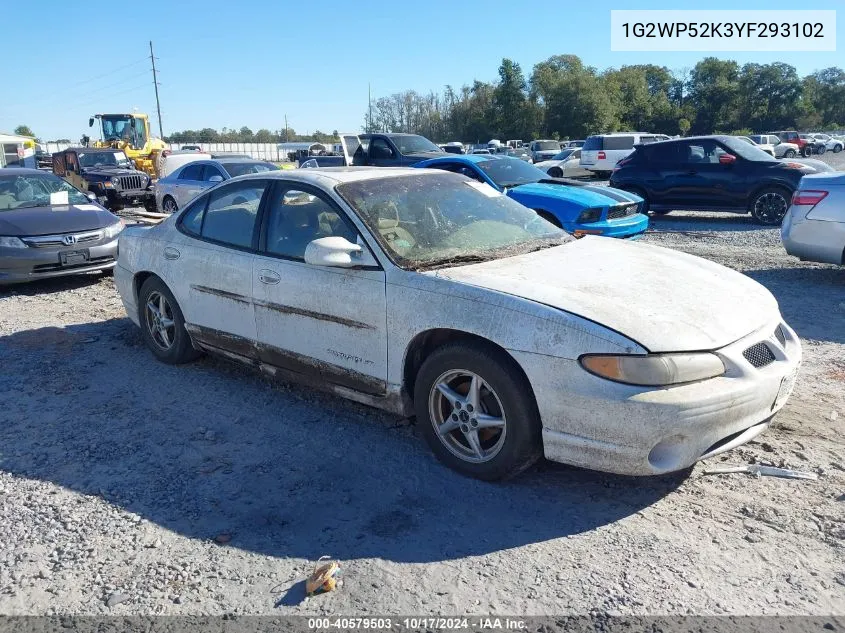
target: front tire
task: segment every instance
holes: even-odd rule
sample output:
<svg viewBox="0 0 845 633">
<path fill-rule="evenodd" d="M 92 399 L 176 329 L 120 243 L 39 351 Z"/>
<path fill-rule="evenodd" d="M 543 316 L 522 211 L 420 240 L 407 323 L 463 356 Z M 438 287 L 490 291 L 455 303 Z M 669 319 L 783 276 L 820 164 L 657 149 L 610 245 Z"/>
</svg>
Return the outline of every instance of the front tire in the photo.
<svg viewBox="0 0 845 633">
<path fill-rule="evenodd" d="M 178 304 L 166 284 L 158 277 L 151 277 L 144 282 L 139 293 L 138 309 L 143 339 L 158 360 L 168 364 L 180 364 L 189 362 L 199 357 L 201 353 L 193 348 L 189 335 L 185 328 L 184 318 Z"/>
<path fill-rule="evenodd" d="M 823 155 L 826 151 L 826 146 L 823 145 L 818 148 L 817 153 L 819 155 Z"/>
<path fill-rule="evenodd" d="M 842 151 L 843 149 L 843 145 L 835 145 L 832 151 L 835 153 L 838 153 Z"/>
<path fill-rule="evenodd" d="M 756 193 L 750 203 L 749 210 L 754 220 L 760 224 L 767 225 L 779 225 L 782 221 L 789 207 L 791 195 L 784 189 L 777 187 L 767 187 Z"/>
<path fill-rule="evenodd" d="M 562 178 L 563 174 L 562 170 L 558 167 L 552 167 L 547 172 L 550 177 L 557 178 Z"/>
<path fill-rule="evenodd" d="M 498 349 L 482 344 L 452 343 L 435 350 L 425 361 L 420 369 L 414 386 L 416 415 L 422 434 L 433 452 L 442 463 L 463 474 L 480 479 L 490 481 L 511 477 L 523 471 L 539 459 L 542 453 L 541 425 L 538 411 L 530 387 L 515 362 Z"/>
<path fill-rule="evenodd" d="M 796 156 L 796 152 L 794 150 L 790 149 L 784 153 L 784 157 L 787 158 L 793 158 Z"/>
</svg>

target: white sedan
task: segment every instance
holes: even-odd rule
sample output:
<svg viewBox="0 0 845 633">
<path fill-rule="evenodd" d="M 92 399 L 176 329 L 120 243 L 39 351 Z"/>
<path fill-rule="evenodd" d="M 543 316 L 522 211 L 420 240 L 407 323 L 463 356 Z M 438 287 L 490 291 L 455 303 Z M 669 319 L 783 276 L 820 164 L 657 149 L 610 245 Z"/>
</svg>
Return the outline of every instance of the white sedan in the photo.
<svg viewBox="0 0 845 633">
<path fill-rule="evenodd" d="M 575 239 L 491 187 L 454 173 L 419 169 L 323 168 L 257 173 L 220 183 L 153 228 L 128 227 L 121 235 L 115 278 L 125 308 L 154 355 L 165 363 L 184 363 L 204 352 L 221 354 L 284 380 L 293 380 L 403 415 L 415 415 L 420 429 L 436 456 L 452 468 L 481 479 L 499 479 L 521 471 L 540 457 L 588 468 L 640 476 L 678 470 L 750 440 L 763 431 L 790 395 L 802 354 L 797 336 L 782 319 L 774 296 L 752 279 L 712 262 L 663 248 L 591 236 Z"/>
<path fill-rule="evenodd" d="M 580 166 L 581 151 L 581 147 L 570 147 L 564 149 L 552 158 L 535 164 L 536 167 L 546 172 L 553 177 L 578 177 L 591 176 L 592 172 Z"/>
</svg>

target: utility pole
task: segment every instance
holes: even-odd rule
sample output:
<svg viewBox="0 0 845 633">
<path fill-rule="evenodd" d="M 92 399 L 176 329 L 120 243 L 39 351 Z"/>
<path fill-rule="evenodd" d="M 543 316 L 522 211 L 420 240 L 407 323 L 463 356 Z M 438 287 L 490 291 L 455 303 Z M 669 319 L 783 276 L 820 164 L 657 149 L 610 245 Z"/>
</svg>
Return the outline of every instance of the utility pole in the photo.
<svg viewBox="0 0 845 633">
<path fill-rule="evenodd" d="M 368 119 L 367 132 L 373 132 L 372 113 L 371 90 L 371 86 L 368 81 Z"/>
<path fill-rule="evenodd" d="M 162 120 L 160 106 L 156 71 L 155 62 L 155 58 L 153 52 L 153 44 L 151 40 L 149 43 L 150 47 L 150 56 L 152 64 L 152 69 L 155 93 L 158 118 L 160 135 L 160 139 L 164 137 L 163 132 Z"/>
<path fill-rule="evenodd" d="M 285 121 L 285 142 L 287 143 L 289 139 L 288 138 L 288 125 L 287 118 L 286 114 L 284 115 Z"/>
</svg>

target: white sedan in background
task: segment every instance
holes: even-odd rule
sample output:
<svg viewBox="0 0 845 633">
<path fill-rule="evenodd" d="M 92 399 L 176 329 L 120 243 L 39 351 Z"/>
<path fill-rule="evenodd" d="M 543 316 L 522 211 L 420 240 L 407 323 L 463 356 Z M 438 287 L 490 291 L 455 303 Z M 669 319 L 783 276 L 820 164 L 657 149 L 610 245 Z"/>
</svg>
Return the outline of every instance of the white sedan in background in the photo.
<svg viewBox="0 0 845 633">
<path fill-rule="evenodd" d="M 763 286 L 741 274 L 704 259 L 658 247 L 597 237 L 574 238 L 489 186 L 450 172 L 418 169 L 321 168 L 266 172 L 222 182 L 153 228 L 128 227 L 121 235 L 115 279 L 124 306 L 153 354 L 164 363 L 185 363 L 204 351 L 220 354 L 286 380 L 293 380 L 402 415 L 415 415 L 421 432 L 438 458 L 460 472 L 486 480 L 517 474 L 543 455 L 552 460 L 610 472 L 644 476 L 679 470 L 750 440 L 763 431 L 791 394 L 801 357 L 799 339 L 781 317 L 776 300 Z"/>
<path fill-rule="evenodd" d="M 587 177 L 592 175 L 592 172 L 580 166 L 581 151 L 581 147 L 570 147 L 563 150 L 551 159 L 534 164 L 536 167 L 546 172 L 552 177 Z"/>
<path fill-rule="evenodd" d="M 818 134 L 813 134 L 814 138 L 825 143 L 825 150 L 837 153 L 841 152 L 845 143 L 841 140 L 822 133 L 816 133 Z"/>
</svg>

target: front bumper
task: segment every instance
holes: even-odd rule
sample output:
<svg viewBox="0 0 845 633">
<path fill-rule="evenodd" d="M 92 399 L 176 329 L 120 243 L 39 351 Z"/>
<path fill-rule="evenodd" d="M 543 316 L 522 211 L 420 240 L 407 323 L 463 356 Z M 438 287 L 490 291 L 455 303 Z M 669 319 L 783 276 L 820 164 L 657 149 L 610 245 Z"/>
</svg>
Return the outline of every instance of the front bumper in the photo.
<svg viewBox="0 0 845 633">
<path fill-rule="evenodd" d="M 573 223 L 569 226 L 563 227 L 569 232 L 575 234 L 590 234 L 618 238 L 634 238 L 639 236 L 647 230 L 649 223 L 648 216 L 638 213 L 633 215 L 618 219 L 589 223 Z"/>
<path fill-rule="evenodd" d="M 823 220 L 808 219 L 801 216 L 807 212 L 791 207 L 784 219 L 781 229 L 782 242 L 787 253 L 805 260 L 842 265 L 845 264 L 845 223 Z"/>
<path fill-rule="evenodd" d="M 155 192 L 151 189 L 134 190 L 104 189 L 107 206 L 112 207 L 119 206 L 123 207 L 130 206 L 145 206 L 155 204 Z"/>
<path fill-rule="evenodd" d="M 19 248 L 0 248 L 0 285 L 27 282 L 36 280 L 110 269 L 114 267 L 117 254 L 118 237 L 108 238 L 96 242 L 64 247 L 37 248 L 33 247 Z M 83 252 L 86 257 L 84 261 L 62 262 L 62 256 L 73 252 Z"/>
<path fill-rule="evenodd" d="M 801 359 L 801 347 L 797 335 L 785 324 L 780 323 L 785 341 L 782 345 L 774 333 L 780 322 L 776 321 L 765 328 L 714 352 L 722 358 L 727 370 L 725 375 L 707 380 L 664 388 L 651 388 L 623 385 L 594 376 L 583 370 L 577 361 L 518 351 L 510 352 L 523 368 L 534 390 L 543 425 L 544 454 L 548 459 L 591 469 L 628 475 L 655 475 L 687 468 L 700 459 L 711 457 L 748 441 L 767 428 L 769 419 L 783 407 L 791 391 Z M 764 341 L 776 360 L 758 370 L 743 357 L 743 350 Z"/>
</svg>

